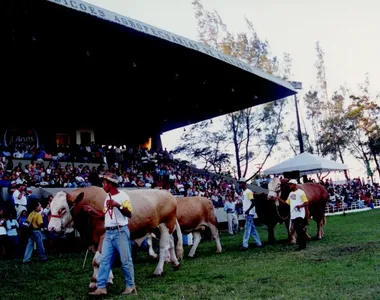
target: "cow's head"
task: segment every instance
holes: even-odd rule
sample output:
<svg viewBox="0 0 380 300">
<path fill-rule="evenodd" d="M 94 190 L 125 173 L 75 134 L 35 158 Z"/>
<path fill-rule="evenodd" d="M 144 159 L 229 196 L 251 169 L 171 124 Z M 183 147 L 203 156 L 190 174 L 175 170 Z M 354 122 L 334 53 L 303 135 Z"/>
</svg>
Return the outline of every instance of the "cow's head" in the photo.
<svg viewBox="0 0 380 300">
<path fill-rule="evenodd" d="M 51 202 L 50 206 L 51 214 L 48 226 L 48 230 L 58 232 L 65 231 L 65 233 L 69 233 L 74 230 L 73 225 L 73 219 L 70 208 L 75 204 L 81 201 L 84 196 L 84 192 L 80 193 L 75 199 L 71 194 L 69 194 L 64 191 L 61 191 L 56 194 Z"/>
<path fill-rule="evenodd" d="M 268 184 L 268 191 L 269 189 L 268 196 L 267 195 L 269 201 L 275 197 L 280 197 L 281 193 L 281 179 L 277 177 L 274 177 Z"/>
<path fill-rule="evenodd" d="M 291 191 L 289 184 L 289 180 L 291 179 L 285 178 L 283 179 L 281 179 L 281 191 L 280 195 L 281 199 L 286 200 L 287 200 L 289 195 Z"/>
</svg>

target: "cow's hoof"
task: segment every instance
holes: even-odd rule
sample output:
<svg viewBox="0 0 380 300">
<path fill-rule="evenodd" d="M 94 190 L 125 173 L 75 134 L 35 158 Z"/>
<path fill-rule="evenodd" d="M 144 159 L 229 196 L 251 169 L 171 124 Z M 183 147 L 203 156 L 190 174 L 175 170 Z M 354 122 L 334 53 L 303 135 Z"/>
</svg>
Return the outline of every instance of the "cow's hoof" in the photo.
<svg viewBox="0 0 380 300">
<path fill-rule="evenodd" d="M 176 265 L 173 265 L 173 269 L 174 271 L 178 271 L 180 268 L 180 264 Z"/>
<path fill-rule="evenodd" d="M 162 276 L 163 274 L 163 270 L 157 269 L 159 270 L 155 270 L 153 274 L 153 276 Z"/>
</svg>

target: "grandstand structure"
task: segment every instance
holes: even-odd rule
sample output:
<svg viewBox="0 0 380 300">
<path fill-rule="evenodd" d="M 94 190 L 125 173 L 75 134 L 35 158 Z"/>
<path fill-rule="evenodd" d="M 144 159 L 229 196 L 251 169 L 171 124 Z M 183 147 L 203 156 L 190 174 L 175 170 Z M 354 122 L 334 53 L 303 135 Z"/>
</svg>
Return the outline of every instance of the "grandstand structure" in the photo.
<svg viewBox="0 0 380 300">
<path fill-rule="evenodd" d="M 0 13 L 4 24 L 1 49 L 3 81 L 3 110 L 11 113 L 3 114 L 2 131 L 5 143 L 12 138 L 29 139 L 38 139 L 40 144 L 53 145 L 60 143 L 87 143 L 92 140 L 98 144 L 118 144 L 141 145 L 151 139 L 154 148 L 161 147 L 160 133 L 235 111 L 294 95 L 296 91 L 289 83 L 266 73 L 232 57 L 225 55 L 194 41 L 79 0 L 2 0 Z"/>
</svg>

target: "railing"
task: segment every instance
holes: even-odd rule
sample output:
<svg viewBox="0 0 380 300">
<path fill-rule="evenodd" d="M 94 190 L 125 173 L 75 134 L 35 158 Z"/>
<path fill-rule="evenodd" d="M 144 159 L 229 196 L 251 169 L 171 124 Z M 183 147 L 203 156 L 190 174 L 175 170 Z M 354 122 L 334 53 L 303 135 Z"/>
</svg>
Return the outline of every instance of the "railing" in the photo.
<svg viewBox="0 0 380 300">
<path fill-rule="evenodd" d="M 369 210 L 372 208 L 365 205 L 359 205 L 357 201 L 351 203 L 349 207 L 344 201 L 341 205 L 337 205 L 336 203 L 331 203 L 331 202 L 326 205 L 325 212 L 328 215 L 333 215 L 339 213 L 355 211 L 362 211 Z M 372 201 L 375 208 L 380 208 L 380 199 L 376 199 Z"/>
</svg>

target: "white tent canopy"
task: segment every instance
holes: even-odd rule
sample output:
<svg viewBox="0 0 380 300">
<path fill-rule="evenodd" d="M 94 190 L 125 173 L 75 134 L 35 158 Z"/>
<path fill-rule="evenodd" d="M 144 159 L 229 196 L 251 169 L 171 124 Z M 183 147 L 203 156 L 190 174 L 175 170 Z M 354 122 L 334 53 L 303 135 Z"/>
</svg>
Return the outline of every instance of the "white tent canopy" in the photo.
<svg viewBox="0 0 380 300">
<path fill-rule="evenodd" d="M 349 170 L 347 165 L 330 160 L 305 152 L 304 153 L 289 159 L 264 171 L 264 175 L 269 175 L 282 174 L 285 172 L 299 171 L 301 176 L 303 175 L 321 173 L 334 171 L 338 171 Z"/>
</svg>

